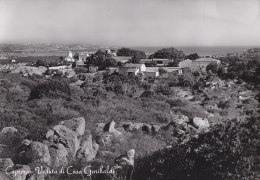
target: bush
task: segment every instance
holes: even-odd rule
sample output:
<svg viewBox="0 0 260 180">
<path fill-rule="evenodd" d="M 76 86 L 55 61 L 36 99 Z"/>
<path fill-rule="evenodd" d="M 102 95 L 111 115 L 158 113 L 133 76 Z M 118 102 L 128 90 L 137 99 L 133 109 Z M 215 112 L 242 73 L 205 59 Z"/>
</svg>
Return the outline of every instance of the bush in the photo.
<svg viewBox="0 0 260 180">
<path fill-rule="evenodd" d="M 256 119 L 252 119 L 247 122 L 243 123 L 235 120 L 224 125 L 216 125 L 209 133 L 201 134 L 198 138 L 194 138 L 186 144 L 176 144 L 171 149 L 167 149 L 153 153 L 153 154 L 137 160 L 134 173 L 134 179 L 141 179 L 145 180 L 152 179 L 160 180 L 181 179 L 199 179 L 203 180 L 212 179 L 255 179 L 258 173 L 254 173 L 260 166 L 253 163 L 256 157 L 257 147 L 259 144 L 259 139 L 257 136 Z M 253 128 L 251 124 L 255 124 Z M 250 137 L 251 141 L 247 138 Z"/>
<path fill-rule="evenodd" d="M 68 83 L 64 81 L 55 80 L 52 80 L 48 81 L 39 83 L 36 87 L 32 88 L 31 91 L 29 98 L 29 100 L 38 99 L 39 99 L 45 96 L 47 97 L 58 98 L 69 98 L 71 94 L 70 92 L 70 88 Z"/>
</svg>

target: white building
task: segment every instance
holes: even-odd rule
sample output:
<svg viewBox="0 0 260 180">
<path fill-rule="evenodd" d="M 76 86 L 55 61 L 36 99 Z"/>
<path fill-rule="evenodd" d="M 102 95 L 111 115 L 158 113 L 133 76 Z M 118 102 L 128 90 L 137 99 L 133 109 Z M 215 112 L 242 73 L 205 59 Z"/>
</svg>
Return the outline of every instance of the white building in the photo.
<svg viewBox="0 0 260 180">
<path fill-rule="evenodd" d="M 65 56 L 65 61 L 71 62 L 75 62 L 75 59 L 73 58 L 73 54 L 70 50 L 67 54 L 66 58 Z"/>
<path fill-rule="evenodd" d="M 138 73 L 142 73 L 146 72 L 146 66 L 143 64 L 136 64 L 128 63 L 123 66 L 121 68 L 120 66 L 119 73 L 123 74 L 132 75 L 137 75 Z"/>
<path fill-rule="evenodd" d="M 157 67 L 146 67 L 146 72 L 144 72 L 144 76 L 147 77 L 158 77 L 159 75 L 159 68 Z"/>
<path fill-rule="evenodd" d="M 188 59 L 185 60 L 178 63 L 180 64 L 178 65 L 180 68 L 184 68 L 188 67 L 191 68 L 192 66 L 192 60 Z"/>
<path fill-rule="evenodd" d="M 206 67 L 211 63 L 216 63 L 214 64 L 218 65 L 222 62 L 221 61 L 213 58 L 202 58 L 192 61 L 188 59 L 180 62 L 179 65 L 180 68 L 187 68 L 187 67 L 191 69 L 191 71 L 206 71 Z"/>
</svg>

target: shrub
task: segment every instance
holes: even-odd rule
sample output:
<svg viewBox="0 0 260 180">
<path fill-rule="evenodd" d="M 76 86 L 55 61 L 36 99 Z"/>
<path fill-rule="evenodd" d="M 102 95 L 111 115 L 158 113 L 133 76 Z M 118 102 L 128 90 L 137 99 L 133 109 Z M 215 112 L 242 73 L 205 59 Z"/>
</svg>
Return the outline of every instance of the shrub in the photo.
<svg viewBox="0 0 260 180">
<path fill-rule="evenodd" d="M 137 160 L 134 173 L 134 179 L 141 179 L 145 180 L 152 179 L 160 180 L 181 179 L 240 179 L 255 179 L 258 174 L 254 173 L 260 166 L 253 163 L 256 156 L 257 147 L 259 143 L 259 139 L 257 137 L 256 119 L 252 119 L 247 122 L 242 123 L 235 120 L 224 125 L 216 125 L 209 133 L 201 134 L 198 138 L 194 138 L 187 143 L 174 145 L 171 149 L 167 149 L 153 153 L 153 154 Z M 250 137 L 251 140 L 247 139 Z"/>
<path fill-rule="evenodd" d="M 55 80 L 51 80 L 51 81 L 42 82 L 40 83 L 35 87 L 31 89 L 31 94 L 30 92 L 29 100 L 35 99 L 39 99 L 45 96 L 47 97 L 58 98 L 69 98 L 71 94 L 70 92 L 70 88 L 68 83 L 64 81 Z"/>
</svg>

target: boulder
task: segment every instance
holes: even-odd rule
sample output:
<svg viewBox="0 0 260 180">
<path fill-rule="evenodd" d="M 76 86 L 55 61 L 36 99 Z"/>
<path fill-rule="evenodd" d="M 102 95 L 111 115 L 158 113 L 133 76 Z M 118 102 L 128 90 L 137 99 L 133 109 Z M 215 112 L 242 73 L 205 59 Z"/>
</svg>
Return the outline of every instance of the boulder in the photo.
<svg viewBox="0 0 260 180">
<path fill-rule="evenodd" d="M 20 136 L 18 134 L 18 130 L 16 128 L 12 127 L 5 127 L 5 129 L 4 127 L 0 133 L 0 144 L 13 145 L 13 144 L 18 142 L 20 140 Z"/>
<path fill-rule="evenodd" d="M 16 128 L 12 127 L 6 127 L 2 129 L 0 133 L 0 135 L 5 135 L 9 133 L 13 134 L 18 133 L 18 130 Z"/>
<path fill-rule="evenodd" d="M 28 140 L 29 139 L 25 139 L 20 143 L 25 146 L 29 146 L 32 141 Z"/>
<path fill-rule="evenodd" d="M 95 129 L 96 132 L 99 133 L 104 132 L 104 128 L 106 124 L 107 123 L 97 123 Z"/>
<path fill-rule="evenodd" d="M 0 158 L 0 171 L 5 171 L 6 168 L 11 166 L 15 166 L 14 165 L 13 161 L 9 158 Z"/>
<path fill-rule="evenodd" d="M 113 134 L 108 133 L 104 133 L 96 136 L 96 140 L 99 145 L 107 145 L 112 144 L 113 136 L 114 138 Z"/>
<path fill-rule="evenodd" d="M 70 156 L 73 158 L 75 157 L 77 150 L 78 152 L 80 142 L 79 141 L 78 136 L 79 134 L 77 132 L 73 131 L 65 126 L 63 125 L 57 125 L 53 127 L 54 135 L 51 137 L 50 135 L 49 139 L 53 139 L 54 142 L 58 143 L 63 144 L 64 147 L 68 149 L 67 150 Z"/>
<path fill-rule="evenodd" d="M 115 129 L 115 124 L 117 124 L 113 121 L 110 122 L 106 124 L 105 125 L 103 130 L 105 131 L 103 132 L 108 132 L 116 136 L 120 136 L 123 134 L 121 132 Z"/>
<path fill-rule="evenodd" d="M 68 154 L 67 150 L 62 144 L 58 143 L 59 144 L 53 144 L 49 146 L 49 150 L 51 159 L 51 163 L 50 167 L 53 169 L 57 169 L 62 167 L 66 167 L 68 164 Z"/>
<path fill-rule="evenodd" d="M 76 118 L 73 118 L 69 120 L 62 121 L 58 124 L 63 125 L 65 126 L 73 131 L 77 132 L 80 134 L 78 135 L 83 135 L 85 131 L 85 121 L 84 117 L 80 117 Z"/>
<path fill-rule="evenodd" d="M 41 165 L 45 166 L 45 165 L 49 166 L 51 162 L 49 150 L 47 145 L 44 144 L 39 142 L 34 141 L 32 142 L 31 142 L 29 146 L 29 150 L 26 152 L 27 156 L 29 156 L 31 158 L 32 166 L 36 166 L 34 167 Z"/>
<path fill-rule="evenodd" d="M 92 135 L 90 134 L 91 135 L 87 135 L 86 139 L 83 141 L 82 142 L 78 151 L 76 155 L 77 158 L 86 162 L 91 161 L 95 158 L 99 147 L 96 143 L 93 143 L 92 139 Z"/>
<path fill-rule="evenodd" d="M 156 133 L 160 131 L 161 127 L 162 126 L 156 125 L 152 125 L 152 131 Z"/>
<path fill-rule="evenodd" d="M 48 130 L 46 134 L 46 139 L 51 140 L 49 141 L 53 141 L 54 135 L 54 131 L 52 130 Z"/>
<path fill-rule="evenodd" d="M 152 129 L 152 125 L 144 123 L 125 123 L 121 126 L 127 131 L 133 132 L 136 131 L 150 133 L 151 133 Z"/>
<path fill-rule="evenodd" d="M 0 179 L 3 180 L 14 180 L 10 177 L 12 176 L 7 175 L 4 171 L 0 171 Z"/>
<path fill-rule="evenodd" d="M 115 122 L 113 121 L 105 124 L 103 123 L 98 123 L 96 126 L 96 133 L 97 131 L 96 141 L 98 144 L 103 145 L 111 144 L 113 140 L 120 141 L 124 138 L 123 134 L 115 128 Z"/>
<path fill-rule="evenodd" d="M 117 158 L 115 159 L 115 163 L 119 165 L 129 165 L 134 166 L 134 163 L 135 151 L 136 150 L 132 149 L 128 151 L 127 152 L 122 154 Z"/>
<path fill-rule="evenodd" d="M 178 123 L 179 124 L 184 123 L 188 123 L 189 122 L 189 118 L 187 116 L 183 115 L 178 115 L 172 114 L 172 121 Z"/>
<path fill-rule="evenodd" d="M 193 124 L 196 128 L 201 129 L 206 129 L 210 127 L 208 120 L 209 119 L 204 118 L 203 120 L 203 118 L 195 117 L 193 119 Z"/>
<path fill-rule="evenodd" d="M 143 123 L 127 123 L 122 126 L 126 129 L 124 130 L 132 132 L 135 131 L 141 131 L 142 129 Z"/>
<path fill-rule="evenodd" d="M 17 164 L 11 168 L 8 169 L 9 174 L 10 173 L 9 177 L 10 176 L 12 180 L 27 180 L 27 178 L 32 172 L 29 166 L 27 165 L 23 165 Z"/>
</svg>

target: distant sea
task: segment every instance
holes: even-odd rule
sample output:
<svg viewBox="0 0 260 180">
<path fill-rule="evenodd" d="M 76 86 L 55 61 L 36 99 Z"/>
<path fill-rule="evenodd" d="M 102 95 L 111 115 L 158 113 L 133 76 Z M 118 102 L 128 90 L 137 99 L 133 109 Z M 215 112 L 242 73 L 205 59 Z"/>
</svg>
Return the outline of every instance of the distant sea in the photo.
<svg viewBox="0 0 260 180">
<path fill-rule="evenodd" d="M 200 56 L 204 56 L 221 55 L 219 54 L 225 55 L 228 53 L 240 52 L 251 48 L 257 48 L 257 46 L 206 46 L 200 47 L 198 46 L 194 47 L 190 46 L 180 47 L 176 46 L 178 47 L 173 47 L 179 50 L 181 50 L 187 55 L 194 53 L 198 53 Z M 160 49 L 165 48 L 169 48 L 167 47 L 131 47 L 131 48 L 143 51 L 147 53 L 148 55 L 153 53 Z M 260 47 L 259 45 L 258 48 Z"/>
<path fill-rule="evenodd" d="M 175 46 L 176 49 L 181 50 L 187 55 L 194 53 L 197 53 L 201 56 L 205 56 L 220 55 L 225 55 L 228 53 L 240 52 L 251 48 L 257 48 L 257 46 L 208 46 L 200 47 L 198 46 L 194 47 L 190 46 L 181 47 Z M 27 57 L 30 56 L 66 56 L 66 52 L 44 52 L 40 51 L 42 52 L 31 52 L 15 53 L 11 53 L 8 55 L 13 56 Z M 149 47 L 142 46 L 138 47 L 126 47 L 129 48 L 143 51 L 148 55 L 155 53 L 158 50 L 164 48 L 170 48 L 168 47 Z M 0 56 L 5 56 L 6 54 L 7 53 L 0 52 Z M 121 47 L 116 47 L 118 48 L 110 48 L 113 49 L 118 49 Z M 78 50 L 72 50 L 76 52 Z M 94 51 L 92 50 L 91 54 Z M 259 45 L 258 48 L 260 47 Z M 103 49 L 105 48 L 100 48 Z"/>
</svg>

